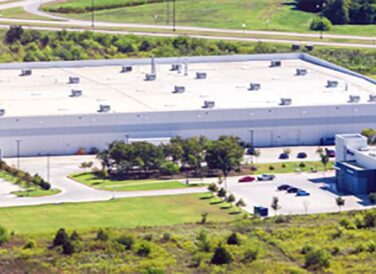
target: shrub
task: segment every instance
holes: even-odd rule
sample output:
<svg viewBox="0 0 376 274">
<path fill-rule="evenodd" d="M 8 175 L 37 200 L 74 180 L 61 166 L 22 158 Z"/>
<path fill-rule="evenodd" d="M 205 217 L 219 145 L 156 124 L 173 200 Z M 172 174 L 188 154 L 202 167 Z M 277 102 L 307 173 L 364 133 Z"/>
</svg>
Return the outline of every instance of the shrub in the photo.
<svg viewBox="0 0 376 274">
<path fill-rule="evenodd" d="M 107 241 L 109 239 L 109 235 L 108 232 L 102 229 L 99 229 L 97 233 L 96 239 L 102 241 Z"/>
<path fill-rule="evenodd" d="M 211 259 L 211 263 L 217 265 L 229 264 L 230 263 L 233 261 L 233 258 L 226 248 L 222 246 L 218 246 L 215 250 L 212 258 Z"/>
<path fill-rule="evenodd" d="M 208 212 L 205 212 L 201 213 L 201 222 L 199 223 L 204 224 L 205 224 L 207 220 Z"/>
<path fill-rule="evenodd" d="M 276 168 L 272 165 L 270 165 L 269 168 L 270 171 L 272 171 Z"/>
<path fill-rule="evenodd" d="M 233 232 L 228 238 L 227 240 L 227 244 L 232 245 L 240 245 L 241 243 L 241 241 L 237 233 Z"/>
<path fill-rule="evenodd" d="M 76 252 L 76 248 L 73 241 L 68 240 L 68 241 L 63 244 L 63 254 L 68 255 L 70 255 Z"/>
<path fill-rule="evenodd" d="M 367 228 L 372 228 L 376 227 L 376 213 L 369 212 L 368 211 L 364 217 L 364 227 Z"/>
<path fill-rule="evenodd" d="M 370 240 L 367 245 L 367 251 L 371 253 L 375 252 L 376 250 L 376 243 L 372 240 Z"/>
<path fill-rule="evenodd" d="M 344 231 L 342 227 L 340 226 L 341 227 L 337 227 L 335 232 L 333 233 L 332 237 L 333 239 L 340 238 L 343 234 Z"/>
<path fill-rule="evenodd" d="M 71 241 L 77 241 L 81 240 L 81 238 L 77 232 L 77 231 L 74 230 L 71 235 L 70 238 Z"/>
<path fill-rule="evenodd" d="M 126 250 L 129 250 L 133 247 L 134 243 L 135 242 L 133 237 L 132 236 L 124 235 L 117 239 L 117 242 L 125 247 Z"/>
<path fill-rule="evenodd" d="M 286 164 L 284 162 L 281 166 L 282 168 L 286 168 Z"/>
<path fill-rule="evenodd" d="M 258 255 L 258 250 L 256 249 L 247 249 L 244 254 L 243 257 L 242 262 L 244 263 L 248 263 L 252 262 L 257 259 Z"/>
<path fill-rule="evenodd" d="M 162 239 L 163 242 L 167 242 L 171 240 L 171 234 L 167 232 L 163 234 Z"/>
<path fill-rule="evenodd" d="M 226 197 L 226 190 L 223 188 L 222 188 L 218 191 L 218 195 L 217 193 L 218 197 L 224 198 L 222 197 Z"/>
<path fill-rule="evenodd" d="M 316 17 L 311 21 L 310 28 L 311 30 L 318 31 L 327 31 L 331 29 L 332 28 L 332 24 L 331 23 L 327 18 L 323 17 Z"/>
<path fill-rule="evenodd" d="M 146 234 L 146 236 L 145 234 L 143 238 L 147 241 L 152 241 L 153 237 L 153 234 Z"/>
<path fill-rule="evenodd" d="M 36 242 L 33 240 L 29 240 L 24 246 L 23 248 L 26 249 L 31 249 L 36 247 Z"/>
<path fill-rule="evenodd" d="M 305 168 L 306 166 L 307 165 L 303 162 L 300 162 L 298 166 L 300 167 L 298 168 Z"/>
<path fill-rule="evenodd" d="M 306 254 L 313 250 L 313 247 L 310 245 L 309 244 L 305 244 L 302 249 L 301 252 L 301 254 Z"/>
<path fill-rule="evenodd" d="M 361 243 L 357 245 L 353 252 L 353 254 L 357 254 L 362 252 L 366 250 L 366 246 L 362 243 Z"/>
<path fill-rule="evenodd" d="M 146 244 L 147 243 L 142 243 L 139 248 L 138 248 L 136 253 L 140 256 L 145 257 L 149 256 L 150 252 L 151 254 L 151 249 L 150 245 Z"/>
<path fill-rule="evenodd" d="M 305 267 L 309 269 L 316 270 L 329 267 L 330 265 L 330 255 L 324 250 L 314 249 L 310 249 L 305 255 Z"/>
<path fill-rule="evenodd" d="M 340 252 L 340 248 L 338 246 L 334 246 L 331 251 L 331 254 L 334 255 L 334 256 L 339 254 Z"/>
<path fill-rule="evenodd" d="M 64 245 L 65 243 L 69 241 L 69 237 L 64 228 L 60 228 L 57 232 L 53 241 L 53 247 Z"/>
<path fill-rule="evenodd" d="M 0 227 L 0 244 L 4 243 L 5 242 L 9 239 L 9 235 L 7 229 L 1 226 Z"/>
</svg>

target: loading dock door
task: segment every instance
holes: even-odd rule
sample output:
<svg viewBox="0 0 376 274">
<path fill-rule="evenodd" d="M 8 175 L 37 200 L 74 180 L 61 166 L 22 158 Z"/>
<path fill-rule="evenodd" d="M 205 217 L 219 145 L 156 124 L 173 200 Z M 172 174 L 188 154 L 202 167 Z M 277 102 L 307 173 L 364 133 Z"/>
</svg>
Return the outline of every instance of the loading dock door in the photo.
<svg viewBox="0 0 376 274">
<path fill-rule="evenodd" d="M 299 145 L 299 131 L 297 130 L 288 130 L 284 131 L 278 131 L 274 132 L 273 137 L 273 144 L 274 146 L 293 145 Z"/>
<path fill-rule="evenodd" d="M 262 131 L 255 130 L 254 135 L 254 145 L 257 147 L 268 147 L 272 146 L 272 131 L 264 130 L 260 130 Z"/>
</svg>

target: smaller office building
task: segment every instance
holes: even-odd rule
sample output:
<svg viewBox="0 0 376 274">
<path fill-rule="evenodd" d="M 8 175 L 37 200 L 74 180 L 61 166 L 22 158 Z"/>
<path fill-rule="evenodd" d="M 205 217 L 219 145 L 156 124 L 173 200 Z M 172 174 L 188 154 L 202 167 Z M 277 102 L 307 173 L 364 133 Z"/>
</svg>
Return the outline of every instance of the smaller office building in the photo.
<svg viewBox="0 0 376 274">
<path fill-rule="evenodd" d="M 340 135 L 336 135 L 336 178 L 337 188 L 339 191 L 348 192 L 354 194 L 366 194 L 376 191 L 376 147 L 373 148 L 368 146 L 367 142 L 367 138 L 359 134 L 342 134 Z"/>
</svg>

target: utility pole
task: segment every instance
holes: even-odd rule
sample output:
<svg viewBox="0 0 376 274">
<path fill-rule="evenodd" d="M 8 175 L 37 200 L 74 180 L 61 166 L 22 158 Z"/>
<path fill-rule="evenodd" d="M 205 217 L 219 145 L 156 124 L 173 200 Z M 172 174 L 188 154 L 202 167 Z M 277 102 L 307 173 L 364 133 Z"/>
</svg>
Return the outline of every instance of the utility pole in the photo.
<svg viewBox="0 0 376 274">
<path fill-rule="evenodd" d="M 17 139 L 16 142 L 17 158 L 17 169 L 20 169 L 20 146 L 21 140 L 19 139 Z"/>
<path fill-rule="evenodd" d="M 95 18 L 94 17 L 94 0 L 91 0 L 92 11 L 91 12 L 91 26 L 93 29 L 95 25 L 94 22 Z"/>
<path fill-rule="evenodd" d="M 173 32 L 177 31 L 176 30 L 176 0 L 173 0 Z"/>
</svg>

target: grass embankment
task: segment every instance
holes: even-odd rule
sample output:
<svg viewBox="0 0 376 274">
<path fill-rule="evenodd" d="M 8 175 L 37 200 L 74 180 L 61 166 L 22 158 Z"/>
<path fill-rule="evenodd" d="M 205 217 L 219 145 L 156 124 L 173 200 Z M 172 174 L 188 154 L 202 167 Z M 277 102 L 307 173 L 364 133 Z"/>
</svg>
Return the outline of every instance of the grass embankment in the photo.
<svg viewBox="0 0 376 274">
<path fill-rule="evenodd" d="M 187 185 L 179 181 L 171 180 L 172 181 L 144 180 L 113 180 L 106 178 L 104 179 L 99 177 L 95 174 L 91 172 L 85 173 L 78 173 L 70 175 L 69 178 L 86 185 L 97 189 L 117 191 L 134 191 L 153 190 L 176 189 L 187 188 L 192 187 L 203 186 L 206 184 L 192 183 Z"/>
<path fill-rule="evenodd" d="M 208 212 L 208 220 L 215 221 L 230 221 L 237 217 L 221 207 L 227 208 L 226 204 L 217 202 L 216 198 L 211 202 L 206 198 L 207 194 L 190 194 L 188 195 L 165 196 L 151 197 L 118 199 L 102 202 L 33 206 L 26 207 L 0 208 L 0 224 L 17 233 L 30 233 L 51 232 L 61 227 L 68 227 L 72 229 L 86 229 L 96 227 L 112 227 L 129 228 L 141 226 L 173 225 L 174 224 L 199 222 L 201 219 L 201 212 Z"/>
<path fill-rule="evenodd" d="M 50 18 L 37 15 L 26 12 L 22 7 L 14 7 L 16 8 L 12 8 L 0 10 L 0 14 L 1 16 L 0 18 L 9 18 L 16 19 L 35 20 L 55 20 Z"/>
<path fill-rule="evenodd" d="M 46 190 L 42 189 L 39 187 L 31 184 L 27 186 L 26 182 L 22 181 L 18 181 L 18 179 L 10 174 L 4 171 L 0 171 L 0 178 L 1 178 L 10 183 L 16 184 L 22 188 L 22 190 L 13 192 L 11 193 L 19 197 L 40 197 L 53 195 L 57 194 L 61 192 L 60 190 L 51 188 L 52 189 Z"/>
<path fill-rule="evenodd" d="M 310 32 L 309 27 L 311 21 L 317 15 L 297 10 L 294 7 L 293 2 L 289 3 L 281 0 L 230 0 L 226 1 L 208 0 L 195 1 L 185 0 L 177 1 L 177 25 L 183 25 L 205 27 L 240 29 L 244 26 L 244 29 L 285 31 L 294 32 Z M 96 20 L 101 21 L 156 24 L 164 25 L 172 22 L 172 11 L 171 6 L 168 14 L 165 2 L 144 4 L 128 7 L 124 7 L 118 8 L 120 0 L 107 0 L 98 5 L 107 9 L 95 11 L 95 16 Z M 70 0 L 63 3 L 54 3 L 45 5 L 43 9 L 51 11 L 62 11 L 65 9 L 71 9 L 71 13 L 63 15 L 68 17 L 91 20 L 91 12 L 75 13 L 75 9 L 85 10 L 91 8 L 91 0 Z M 360 35 L 369 36 L 376 35 L 376 29 L 371 25 L 339 25 L 333 27 L 329 33 L 353 35 Z M 127 2 L 122 1 L 123 5 Z"/>
<path fill-rule="evenodd" d="M 325 168 L 320 161 L 303 161 L 299 162 L 289 162 L 271 163 L 255 164 L 257 170 L 252 174 L 261 174 L 268 173 L 270 174 L 287 173 L 301 172 L 324 171 L 329 170 L 333 168 L 334 162 L 329 162 Z"/>
</svg>

